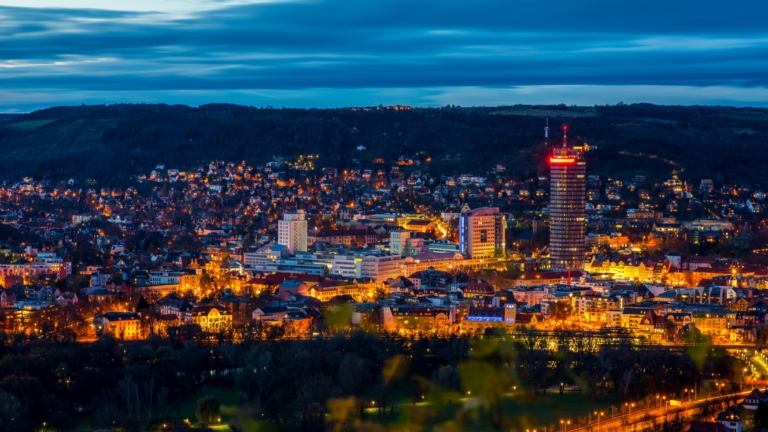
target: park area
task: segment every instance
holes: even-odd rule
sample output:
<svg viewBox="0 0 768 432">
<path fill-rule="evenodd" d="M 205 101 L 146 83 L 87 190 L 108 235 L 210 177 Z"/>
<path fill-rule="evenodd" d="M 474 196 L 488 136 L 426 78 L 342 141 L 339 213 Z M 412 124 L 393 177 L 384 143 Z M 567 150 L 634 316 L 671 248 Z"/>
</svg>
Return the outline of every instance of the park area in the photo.
<svg viewBox="0 0 768 432">
<path fill-rule="evenodd" d="M 620 403 L 612 398 L 605 400 L 597 401 L 579 392 L 566 392 L 562 395 L 555 391 L 548 391 L 546 395 L 534 395 L 531 389 L 524 389 L 513 394 L 505 394 L 500 405 L 504 417 L 518 422 L 523 427 L 527 426 L 531 428 L 558 425 L 560 420 L 570 420 L 574 425 L 580 417 L 586 422 L 589 413 L 601 412 L 606 416 L 610 416 L 612 407 L 617 413 Z M 412 417 L 412 408 L 421 408 L 421 411 L 430 413 L 425 424 L 431 426 L 454 419 L 461 407 L 472 402 L 471 396 L 464 396 L 451 401 L 446 398 L 442 405 L 431 397 L 425 398 L 423 402 L 413 403 L 406 395 L 395 392 L 394 396 L 401 402 L 395 403 L 392 411 L 388 408 L 383 415 L 379 416 L 379 411 L 372 403 L 365 410 L 365 419 L 391 428 Z M 230 430 L 228 425 L 238 417 L 238 391 L 231 388 L 205 389 L 202 393 L 190 395 L 178 408 L 172 407 L 166 411 L 166 418 L 178 419 L 176 424 L 185 423 L 192 427 L 201 426 L 196 416 L 197 401 L 204 396 L 210 394 L 215 396 L 220 403 L 220 422 L 207 427 L 216 430 Z M 472 432 L 493 430 L 486 413 L 481 412 L 477 415 L 469 417 L 462 423 L 462 430 Z M 256 430 L 270 430 L 270 421 L 263 421 L 259 425 Z"/>
</svg>

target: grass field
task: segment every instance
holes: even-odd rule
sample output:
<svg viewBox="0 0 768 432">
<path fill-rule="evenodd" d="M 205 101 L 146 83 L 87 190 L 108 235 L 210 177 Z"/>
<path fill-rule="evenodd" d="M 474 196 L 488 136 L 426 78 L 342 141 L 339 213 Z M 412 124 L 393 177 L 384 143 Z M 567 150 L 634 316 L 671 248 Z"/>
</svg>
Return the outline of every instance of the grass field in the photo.
<svg viewBox="0 0 768 432">
<path fill-rule="evenodd" d="M 601 411 L 610 416 L 611 405 L 620 406 L 616 400 L 596 401 L 580 393 L 566 393 L 562 396 L 555 392 L 548 392 L 546 396 L 534 395 L 529 391 L 503 397 L 502 411 L 505 416 L 520 419 L 524 416 L 528 418 L 525 426 L 530 428 L 559 424 L 560 419 L 570 419 L 574 422 L 578 416 L 585 416 L 592 411 Z M 221 422 L 216 425 L 209 425 L 212 429 L 225 431 L 230 429 L 228 425 L 236 416 L 238 390 L 227 388 L 215 388 L 214 392 L 221 404 Z M 458 410 L 469 398 L 462 399 L 442 406 L 432 405 L 436 409 L 437 416 L 427 421 L 429 427 L 444 421 L 454 419 Z M 368 419 L 386 425 L 391 425 L 397 423 L 410 405 L 401 395 L 392 395 L 404 402 L 396 404 L 394 414 L 378 419 L 375 409 L 367 409 Z M 195 393 L 189 395 L 183 403 L 179 415 L 179 420 L 187 419 L 193 427 L 197 422 L 195 415 L 197 401 L 201 394 Z M 484 432 L 492 429 L 487 417 L 482 412 L 477 418 L 472 418 L 462 424 L 461 431 Z M 177 415 L 175 408 L 169 404 L 164 417 L 169 421 L 175 420 Z M 77 430 L 90 430 L 90 421 L 82 421 Z M 420 406 L 430 406 L 427 402 Z"/>
<path fill-rule="evenodd" d="M 221 406 L 221 422 L 218 427 L 210 426 L 215 429 L 223 427 L 223 430 L 229 430 L 228 423 L 234 419 L 237 405 L 237 398 L 238 390 L 230 388 L 215 388 L 214 393 L 219 399 Z M 195 393 L 188 396 L 181 407 L 180 414 L 180 419 L 188 419 L 192 425 L 197 423 L 195 414 L 198 398 L 202 395 Z M 175 410 L 172 409 L 167 412 L 167 417 L 175 418 L 176 414 Z"/>
<path fill-rule="evenodd" d="M 610 416 L 611 404 L 617 407 L 621 404 L 614 400 L 596 401 L 579 393 L 566 393 L 562 396 L 555 392 L 548 392 L 546 396 L 539 395 L 535 396 L 531 393 L 517 396 L 508 395 L 502 401 L 502 411 L 505 416 L 512 418 L 528 417 L 527 426 L 531 428 L 554 424 L 558 426 L 561 419 L 575 421 L 578 416 L 585 417 L 589 412 L 600 411 Z M 467 398 L 438 408 L 439 415 L 429 423 L 434 424 L 455 418 L 456 413 Z M 477 418 L 473 418 L 462 425 L 462 431 L 478 432 L 492 430 L 488 418 L 480 414 Z M 385 424 L 396 423 L 399 419 L 397 412 L 392 416 L 387 416 L 378 421 Z M 372 419 L 376 421 L 375 410 L 369 410 Z M 400 406 L 395 408 L 402 414 L 404 407 Z"/>
<path fill-rule="evenodd" d="M 28 121 L 17 123 L 9 125 L 15 128 L 26 131 L 35 129 L 52 122 L 56 120 L 48 119 L 50 120 L 42 120 Z"/>
</svg>

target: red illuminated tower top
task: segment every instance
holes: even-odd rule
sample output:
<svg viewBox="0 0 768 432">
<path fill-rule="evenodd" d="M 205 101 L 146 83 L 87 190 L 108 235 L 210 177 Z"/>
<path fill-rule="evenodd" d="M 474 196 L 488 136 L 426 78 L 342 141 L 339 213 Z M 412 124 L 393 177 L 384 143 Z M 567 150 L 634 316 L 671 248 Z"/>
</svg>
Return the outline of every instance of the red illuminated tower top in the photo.
<svg viewBox="0 0 768 432">
<path fill-rule="evenodd" d="M 562 147 L 554 147 L 552 154 L 549 158 L 549 164 L 554 166 L 573 165 L 577 163 L 581 157 L 580 151 L 568 148 L 567 143 L 567 126 L 563 126 L 563 143 Z"/>
</svg>

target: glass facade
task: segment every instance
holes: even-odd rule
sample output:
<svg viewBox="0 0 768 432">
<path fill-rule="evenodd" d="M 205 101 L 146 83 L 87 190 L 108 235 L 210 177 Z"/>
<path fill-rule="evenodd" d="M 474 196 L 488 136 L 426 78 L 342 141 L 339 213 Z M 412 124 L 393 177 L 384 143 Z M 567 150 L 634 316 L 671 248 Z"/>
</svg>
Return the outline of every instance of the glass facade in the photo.
<svg viewBox="0 0 768 432">
<path fill-rule="evenodd" d="M 551 168 L 550 185 L 550 249 L 551 265 L 553 269 L 583 269 L 585 250 L 585 226 L 586 164 L 578 151 L 566 148 L 555 148 L 549 162 Z"/>
</svg>

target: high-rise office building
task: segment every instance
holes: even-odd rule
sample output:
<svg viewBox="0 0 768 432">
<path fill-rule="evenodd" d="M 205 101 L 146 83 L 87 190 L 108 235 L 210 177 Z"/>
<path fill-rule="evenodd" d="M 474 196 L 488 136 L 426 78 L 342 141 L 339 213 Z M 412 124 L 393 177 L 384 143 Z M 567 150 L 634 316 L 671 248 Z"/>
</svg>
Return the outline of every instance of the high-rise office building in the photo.
<svg viewBox="0 0 768 432">
<path fill-rule="evenodd" d="M 390 231 L 390 253 L 394 255 L 399 255 L 403 256 L 408 255 L 408 241 L 411 237 L 411 232 L 403 230 L 404 231 Z"/>
<path fill-rule="evenodd" d="M 282 220 L 278 221 L 278 243 L 287 247 L 291 254 L 301 251 L 307 251 L 307 227 L 306 214 L 304 210 L 289 210 L 284 213 Z"/>
<path fill-rule="evenodd" d="M 555 147 L 548 161 L 551 169 L 550 184 L 550 201 L 549 205 L 550 221 L 550 251 L 551 265 L 553 269 L 582 269 L 584 264 L 585 248 L 585 210 L 586 164 L 580 152 L 567 147 L 565 133 L 562 147 Z"/>
<path fill-rule="evenodd" d="M 505 228 L 504 215 L 500 213 L 499 208 L 485 207 L 472 210 L 465 204 L 461 211 L 459 221 L 459 250 L 462 255 L 472 259 L 479 259 L 499 257 L 505 257 Z"/>
</svg>

